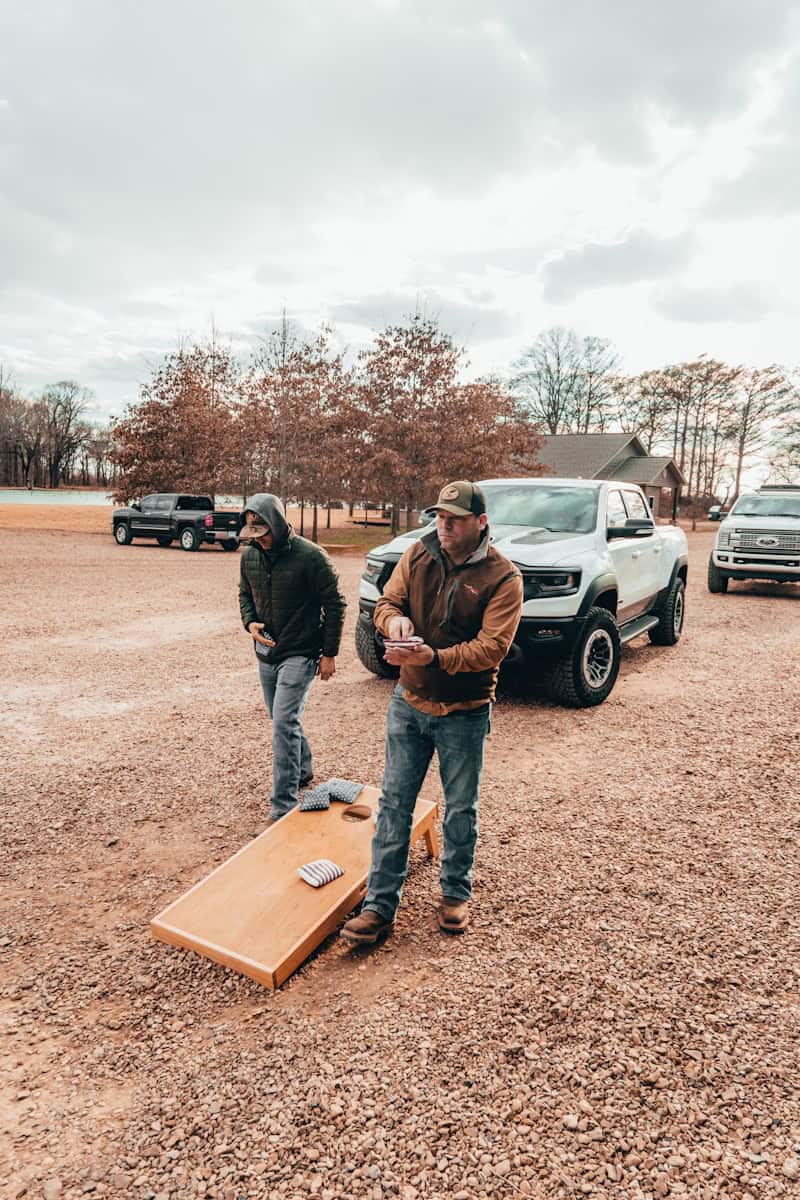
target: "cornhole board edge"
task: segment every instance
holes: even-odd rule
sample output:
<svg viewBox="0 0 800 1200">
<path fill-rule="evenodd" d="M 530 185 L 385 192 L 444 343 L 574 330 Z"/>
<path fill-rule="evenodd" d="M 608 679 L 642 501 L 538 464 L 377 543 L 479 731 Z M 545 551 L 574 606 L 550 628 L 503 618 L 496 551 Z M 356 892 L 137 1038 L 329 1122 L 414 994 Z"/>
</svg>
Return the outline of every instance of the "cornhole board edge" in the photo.
<svg viewBox="0 0 800 1200">
<path fill-rule="evenodd" d="M 311 930 L 292 945 L 282 960 L 275 965 L 265 965 L 243 954 L 231 951 L 194 933 L 189 934 L 168 922 L 170 912 L 251 847 L 254 842 L 269 836 L 271 830 L 267 829 L 236 852 L 169 904 L 150 921 L 150 931 L 153 939 L 178 948 L 191 950 L 221 965 L 237 971 L 275 990 L 290 977 L 318 946 L 332 933 L 343 917 L 360 903 L 366 893 L 367 887 L 366 880 L 334 903 Z M 438 806 L 430 801 L 419 802 L 431 806 L 412 827 L 411 838 L 412 845 L 424 837 L 430 856 L 438 856 L 438 841 L 435 828 Z"/>
</svg>

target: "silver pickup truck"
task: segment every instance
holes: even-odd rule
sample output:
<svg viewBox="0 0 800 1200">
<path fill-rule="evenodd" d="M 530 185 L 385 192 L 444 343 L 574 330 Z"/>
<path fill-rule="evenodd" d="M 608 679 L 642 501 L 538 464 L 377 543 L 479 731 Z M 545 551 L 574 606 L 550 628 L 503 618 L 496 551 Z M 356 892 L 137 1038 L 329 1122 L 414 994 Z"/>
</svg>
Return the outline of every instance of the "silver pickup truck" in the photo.
<svg viewBox="0 0 800 1200">
<path fill-rule="evenodd" d="M 684 622 L 688 554 L 685 534 L 678 528 L 655 525 L 643 493 L 637 486 L 622 482 L 544 477 L 484 481 L 492 542 L 521 569 L 524 581 L 524 602 L 521 623 L 503 669 L 521 682 L 543 683 L 552 699 L 569 706 L 584 707 L 601 704 L 613 689 L 619 669 L 621 645 L 646 632 L 657 645 L 674 645 L 679 640 Z M 369 552 L 361 582 L 355 646 L 362 664 L 374 674 L 392 678 L 397 672 L 384 661 L 381 638 L 372 624 L 375 605 L 396 564 L 411 541 L 432 528 L 429 523 Z"/>
<path fill-rule="evenodd" d="M 800 582 L 800 486 L 777 485 L 762 488 L 756 493 L 740 495 L 720 525 L 708 565 L 708 590 L 713 593 L 726 593 L 730 580 L 766 580 L 778 582 Z"/>
</svg>

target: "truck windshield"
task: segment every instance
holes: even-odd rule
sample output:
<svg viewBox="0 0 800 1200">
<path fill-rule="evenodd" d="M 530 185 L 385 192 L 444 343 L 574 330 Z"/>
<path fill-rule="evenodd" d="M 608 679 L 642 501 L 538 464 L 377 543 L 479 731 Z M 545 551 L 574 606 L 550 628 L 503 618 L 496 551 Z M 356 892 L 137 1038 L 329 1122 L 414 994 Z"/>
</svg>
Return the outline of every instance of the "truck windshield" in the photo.
<svg viewBox="0 0 800 1200">
<path fill-rule="evenodd" d="M 771 495 L 753 495 L 743 496 L 739 498 L 731 511 L 730 516 L 783 517 L 800 519 L 800 495 L 794 496 L 776 493 Z"/>
<path fill-rule="evenodd" d="M 588 533 L 594 530 L 596 524 L 598 488 L 565 486 L 497 484 L 484 486 L 490 524 L 501 525 L 537 526 L 556 532 Z"/>
</svg>

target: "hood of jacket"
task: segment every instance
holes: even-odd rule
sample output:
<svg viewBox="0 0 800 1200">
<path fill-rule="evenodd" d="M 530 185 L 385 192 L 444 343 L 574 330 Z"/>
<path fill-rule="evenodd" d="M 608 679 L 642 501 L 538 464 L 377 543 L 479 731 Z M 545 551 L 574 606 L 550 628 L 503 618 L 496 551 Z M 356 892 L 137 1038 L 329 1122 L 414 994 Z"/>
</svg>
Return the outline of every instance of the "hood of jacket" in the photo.
<svg viewBox="0 0 800 1200">
<path fill-rule="evenodd" d="M 287 521 L 284 507 L 281 501 L 277 496 L 267 493 L 257 493 L 251 497 L 242 509 L 243 520 L 247 511 L 251 511 L 257 514 L 269 527 L 273 534 L 272 550 L 277 549 L 289 541 L 292 531 L 292 527 Z"/>
</svg>

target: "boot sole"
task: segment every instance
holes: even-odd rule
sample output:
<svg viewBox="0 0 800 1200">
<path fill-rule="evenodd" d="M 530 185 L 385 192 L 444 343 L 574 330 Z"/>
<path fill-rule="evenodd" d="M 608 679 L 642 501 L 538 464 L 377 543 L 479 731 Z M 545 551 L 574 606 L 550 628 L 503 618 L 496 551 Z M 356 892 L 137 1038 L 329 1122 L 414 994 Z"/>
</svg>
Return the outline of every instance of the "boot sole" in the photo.
<svg viewBox="0 0 800 1200">
<path fill-rule="evenodd" d="M 390 925 L 374 933 L 363 935 L 355 934 L 343 928 L 340 932 L 340 937 L 351 944 L 356 945 L 374 945 L 390 935 L 393 931 L 393 926 Z"/>
<path fill-rule="evenodd" d="M 453 935 L 459 935 L 465 933 L 468 927 L 468 921 L 458 925 L 445 923 L 442 919 L 438 919 L 438 924 L 441 931 Z"/>
</svg>

